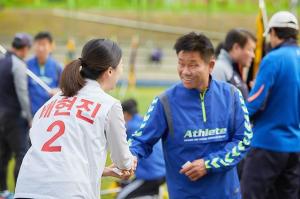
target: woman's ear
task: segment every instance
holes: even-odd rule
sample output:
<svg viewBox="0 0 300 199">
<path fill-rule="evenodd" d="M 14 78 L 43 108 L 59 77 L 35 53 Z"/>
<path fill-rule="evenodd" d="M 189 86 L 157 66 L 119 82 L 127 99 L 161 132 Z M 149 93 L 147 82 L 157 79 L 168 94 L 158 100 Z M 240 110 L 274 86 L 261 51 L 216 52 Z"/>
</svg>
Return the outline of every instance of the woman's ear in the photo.
<svg viewBox="0 0 300 199">
<path fill-rule="evenodd" d="M 111 75 L 113 71 L 113 69 L 114 68 L 110 67 L 108 69 L 108 74 Z"/>
</svg>

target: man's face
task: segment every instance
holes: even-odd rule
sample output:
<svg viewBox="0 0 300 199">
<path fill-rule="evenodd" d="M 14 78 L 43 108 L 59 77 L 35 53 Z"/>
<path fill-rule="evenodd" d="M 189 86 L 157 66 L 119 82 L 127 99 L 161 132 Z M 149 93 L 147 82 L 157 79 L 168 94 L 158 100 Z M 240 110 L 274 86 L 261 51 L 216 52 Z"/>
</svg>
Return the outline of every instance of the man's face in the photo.
<svg viewBox="0 0 300 199">
<path fill-rule="evenodd" d="M 25 59 L 27 56 L 30 50 L 30 48 L 28 47 L 24 47 L 24 48 L 19 50 L 19 54 L 18 55 L 21 59 Z"/>
<path fill-rule="evenodd" d="M 269 33 L 270 37 L 270 43 L 272 48 L 273 48 L 280 44 L 281 41 L 279 40 L 273 28 L 272 28 Z"/>
<path fill-rule="evenodd" d="M 123 113 L 124 115 L 124 119 L 126 123 L 132 119 L 132 117 L 128 112 L 124 111 Z"/>
<path fill-rule="evenodd" d="M 237 44 L 237 48 L 236 53 L 237 53 L 236 60 L 233 61 L 237 62 L 240 65 L 244 67 L 248 67 L 250 66 L 252 62 L 254 57 L 255 57 L 255 50 L 256 44 L 254 40 L 248 39 L 247 43 L 246 44 L 243 48 L 238 45 Z"/>
<path fill-rule="evenodd" d="M 37 57 L 40 61 L 45 61 L 51 52 L 52 50 L 52 44 L 49 40 L 45 38 L 46 39 L 40 39 L 35 41 L 34 43 L 34 47 L 35 53 Z"/>
<path fill-rule="evenodd" d="M 121 58 L 120 62 L 116 68 L 114 69 L 110 67 L 105 73 L 107 74 L 108 80 L 106 82 L 107 88 L 104 90 L 109 91 L 115 88 L 119 79 L 121 76 L 123 72 L 123 63 Z"/>
<path fill-rule="evenodd" d="M 214 64 L 214 60 L 210 60 L 207 64 L 201 57 L 199 53 L 200 52 L 190 51 L 192 52 L 184 51 L 180 51 L 177 56 L 178 58 L 178 73 L 181 80 L 184 86 L 185 87 L 189 89 L 195 88 L 198 89 L 202 88 L 202 86 L 208 84 L 209 78 L 209 76 L 212 71 Z"/>
</svg>

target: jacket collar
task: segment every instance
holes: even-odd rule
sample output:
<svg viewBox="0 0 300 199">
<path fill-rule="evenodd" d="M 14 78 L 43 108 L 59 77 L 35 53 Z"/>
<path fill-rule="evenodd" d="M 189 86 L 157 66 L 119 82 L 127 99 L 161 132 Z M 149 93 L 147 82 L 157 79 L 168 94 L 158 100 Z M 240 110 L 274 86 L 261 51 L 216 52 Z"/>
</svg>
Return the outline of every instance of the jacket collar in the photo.
<svg viewBox="0 0 300 199">
<path fill-rule="evenodd" d="M 272 49 L 273 50 L 278 49 L 285 46 L 298 46 L 297 41 L 297 40 L 291 38 L 289 39 L 288 39 L 283 42 Z"/>
<path fill-rule="evenodd" d="M 227 61 L 231 63 L 229 64 L 233 64 L 234 63 L 229 54 L 225 49 L 221 49 L 220 53 L 218 57 L 218 59 L 226 60 Z"/>
</svg>

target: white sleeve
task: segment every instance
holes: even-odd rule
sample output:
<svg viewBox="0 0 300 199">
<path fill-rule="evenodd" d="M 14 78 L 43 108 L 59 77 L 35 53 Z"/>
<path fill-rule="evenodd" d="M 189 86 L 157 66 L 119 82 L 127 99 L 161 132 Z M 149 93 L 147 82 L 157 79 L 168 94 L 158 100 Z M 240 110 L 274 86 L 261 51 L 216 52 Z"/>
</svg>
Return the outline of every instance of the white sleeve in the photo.
<svg viewBox="0 0 300 199">
<path fill-rule="evenodd" d="M 122 108 L 120 103 L 119 102 L 114 104 L 108 114 L 105 130 L 109 149 L 110 150 L 112 162 L 120 169 L 130 169 L 132 165 L 133 159 L 133 157 L 129 150 L 129 147 L 126 138 L 126 131 L 124 118 Z"/>
</svg>

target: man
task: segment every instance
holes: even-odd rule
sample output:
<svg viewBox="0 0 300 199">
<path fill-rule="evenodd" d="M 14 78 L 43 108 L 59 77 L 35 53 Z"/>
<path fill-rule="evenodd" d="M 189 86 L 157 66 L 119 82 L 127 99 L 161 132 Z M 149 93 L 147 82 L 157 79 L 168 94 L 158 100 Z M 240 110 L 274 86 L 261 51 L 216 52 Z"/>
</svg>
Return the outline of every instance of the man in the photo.
<svg viewBox="0 0 300 199">
<path fill-rule="evenodd" d="M 253 34 L 248 31 L 244 29 L 231 29 L 227 34 L 224 42 L 217 59 L 215 67 L 212 74 L 215 79 L 225 81 L 234 85 L 241 91 L 245 100 L 248 96 L 248 88 L 247 84 L 243 80 L 243 69 L 250 66 L 255 55 L 254 52 L 256 44 L 256 40 Z"/>
<path fill-rule="evenodd" d="M 160 140 L 159 142 L 154 145 L 152 154 L 148 158 L 140 160 L 138 164 L 137 168 L 135 172 L 135 179 L 131 183 L 124 187 L 120 193 L 117 198 L 120 199 L 126 199 L 139 197 L 144 196 L 159 196 L 159 188 L 165 181 L 165 167 L 162 150 L 162 144 Z M 138 114 L 137 102 L 133 99 L 129 99 L 122 102 L 122 105 L 126 127 L 127 139 L 131 140 L 132 135 L 138 130 L 144 119 Z M 148 173 L 151 172 L 151 174 Z"/>
<path fill-rule="evenodd" d="M 29 78 L 28 83 L 31 103 L 32 115 L 34 115 L 39 108 L 47 101 L 49 100 L 51 96 L 55 94 L 58 90 L 57 87 L 58 87 L 62 69 L 61 65 L 56 61 L 55 61 L 51 55 L 53 48 L 53 38 L 49 32 L 39 32 L 34 38 L 34 44 L 35 56 L 29 60 L 28 60 L 27 64 L 29 69 L 39 77 L 49 86 L 54 89 L 49 93 L 43 89 L 40 85 L 36 83 L 33 79 Z"/>
<path fill-rule="evenodd" d="M 31 117 L 30 104 L 27 85 L 26 65 L 23 60 L 27 55 L 31 46 L 31 37 L 24 33 L 19 33 L 15 35 L 12 44 L 12 49 L 5 54 L 3 58 L 0 59 L 0 133 L 0 198 L 13 198 L 13 195 L 7 191 L 7 185 L 6 181 L 7 177 L 7 171 L 8 163 L 14 152 L 16 162 L 14 172 L 14 178 L 16 181 L 22 160 L 28 148 L 28 133 L 27 135 L 28 125 L 31 121 Z"/>
<path fill-rule="evenodd" d="M 297 37 L 299 28 L 297 18 L 292 14 L 286 11 L 282 11 L 274 14 L 269 22 L 267 29 L 265 33 L 270 35 L 270 42 L 273 49 L 263 58 L 260 67 L 254 87 L 249 96 L 247 103 L 249 113 L 253 120 L 254 128 L 253 126 L 254 135 L 251 149 L 245 163 L 244 172 L 242 178 L 242 191 L 244 199 L 257 199 L 274 198 L 270 193 L 270 189 L 275 187 L 277 197 L 280 199 L 294 199 L 298 197 L 297 195 L 300 184 L 300 49 L 297 43 Z"/>
<path fill-rule="evenodd" d="M 159 98 L 154 99 L 145 117 L 140 129 L 133 136 L 133 140 L 131 148 L 132 153 L 139 158 L 147 157 L 151 153 L 153 145 L 162 137 L 164 155 L 166 166 L 166 178 L 169 194 L 171 199 L 196 198 L 214 199 L 218 198 L 227 199 L 241 199 L 239 185 L 236 169 L 236 165 L 245 154 L 251 141 L 252 133 L 248 118 L 247 110 L 240 92 L 232 86 L 224 82 L 220 82 L 213 79 L 210 74 L 214 66 L 214 52 L 213 47 L 209 39 L 202 34 L 197 34 L 192 32 L 181 37 L 176 42 L 174 47 L 176 51 L 178 60 L 178 72 L 181 82 L 175 85 L 162 94 Z"/>
</svg>

